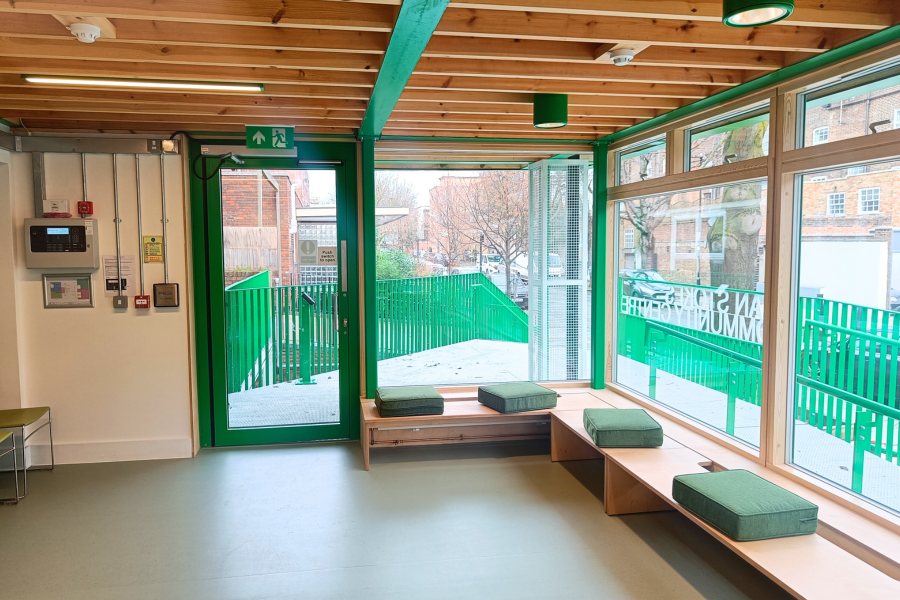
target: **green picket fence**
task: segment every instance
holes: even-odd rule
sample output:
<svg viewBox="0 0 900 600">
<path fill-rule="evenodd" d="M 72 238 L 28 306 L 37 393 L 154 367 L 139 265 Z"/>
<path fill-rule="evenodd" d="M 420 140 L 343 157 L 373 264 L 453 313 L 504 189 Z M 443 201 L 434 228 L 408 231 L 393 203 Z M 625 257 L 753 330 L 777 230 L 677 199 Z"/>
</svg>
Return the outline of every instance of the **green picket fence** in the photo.
<svg viewBox="0 0 900 600">
<path fill-rule="evenodd" d="M 227 358 L 228 362 L 228 392 L 232 393 L 301 379 L 338 368 L 338 336 L 335 326 L 336 284 L 327 284 L 268 287 L 268 273 L 262 273 L 227 288 L 225 293 Z M 396 357 L 474 339 L 528 342 L 528 316 L 482 273 L 449 276 L 377 281 L 378 317 L 378 359 Z M 311 306 L 301 297 L 305 292 L 315 304 Z"/>
<path fill-rule="evenodd" d="M 378 360 L 388 359 L 475 339 L 482 339 L 528 343 L 528 316 L 481 272 L 448 276 L 385 280 L 377 281 L 378 347 Z"/>
<path fill-rule="evenodd" d="M 900 313 L 887 310 L 816 298 L 800 298 L 798 309 L 797 366 L 795 397 L 795 418 L 849 443 L 854 446 L 853 489 L 861 492 L 865 452 L 869 452 L 895 464 L 900 463 Z M 759 406 L 761 399 L 762 375 L 762 345 L 648 319 L 620 309 L 618 324 L 618 353 L 650 366 L 650 397 L 655 397 L 656 371 L 660 370 L 725 394 L 729 405 L 729 425 L 733 428 L 733 403 L 737 398 Z"/>
<path fill-rule="evenodd" d="M 226 346 L 228 366 L 228 393 L 232 393 L 305 378 L 319 373 L 336 370 L 338 365 L 338 336 L 333 323 L 333 313 L 337 290 L 335 284 L 274 287 L 242 288 L 229 287 L 225 293 L 226 327 Z M 315 304 L 311 305 L 301 296 L 305 292 Z M 305 318 L 304 311 L 310 311 Z"/>
</svg>

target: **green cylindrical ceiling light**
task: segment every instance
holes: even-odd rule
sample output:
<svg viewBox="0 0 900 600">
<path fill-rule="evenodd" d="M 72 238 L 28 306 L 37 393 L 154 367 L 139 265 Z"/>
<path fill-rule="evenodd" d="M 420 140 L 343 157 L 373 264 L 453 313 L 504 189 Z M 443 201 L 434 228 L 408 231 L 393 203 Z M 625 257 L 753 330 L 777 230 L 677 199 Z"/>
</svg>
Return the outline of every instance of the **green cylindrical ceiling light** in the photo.
<svg viewBox="0 0 900 600">
<path fill-rule="evenodd" d="M 533 99 L 533 123 L 535 128 L 547 129 L 560 128 L 566 126 L 568 122 L 568 99 L 567 94 L 558 94 L 536 93 Z"/>
<path fill-rule="evenodd" d="M 794 0 L 723 0 L 723 21 L 725 25 L 733 27 L 755 27 L 774 23 L 790 16 L 794 9 Z"/>
</svg>

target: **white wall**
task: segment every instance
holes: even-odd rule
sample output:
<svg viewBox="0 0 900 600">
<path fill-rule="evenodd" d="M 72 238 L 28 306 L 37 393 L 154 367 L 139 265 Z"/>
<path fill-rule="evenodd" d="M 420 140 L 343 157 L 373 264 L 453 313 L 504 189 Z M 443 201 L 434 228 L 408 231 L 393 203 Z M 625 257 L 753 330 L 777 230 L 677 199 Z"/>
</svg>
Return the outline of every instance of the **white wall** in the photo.
<svg viewBox="0 0 900 600">
<path fill-rule="evenodd" d="M 800 287 L 822 288 L 823 298 L 881 309 L 886 308 L 889 277 L 888 268 L 888 242 L 847 242 L 803 241 L 801 246 L 800 273 Z"/>
<path fill-rule="evenodd" d="M 3 167 L 0 163 L 0 295 L 0 335 L 17 334 L 18 353 L 0 343 L 0 376 L 17 375 L 20 382 L 0 385 L 0 407 L 48 405 L 52 408 L 56 457 L 58 463 L 74 463 L 188 457 L 193 454 L 193 414 L 191 328 L 186 268 L 187 254 L 182 156 L 169 156 L 165 158 L 169 278 L 180 284 L 181 308 L 135 310 L 131 301 L 127 310 L 113 310 L 111 299 L 104 296 L 100 271 L 94 273 L 95 308 L 85 309 L 43 309 L 41 273 L 52 271 L 25 269 L 23 219 L 34 216 L 31 153 L 12 153 L 9 167 L 13 201 L 4 203 Z M 88 199 L 93 201 L 101 255 L 115 255 L 113 155 L 87 155 Z M 133 155 L 118 155 L 122 252 L 140 257 L 137 224 L 135 163 Z M 47 199 L 69 199 L 73 208 L 82 195 L 81 157 L 77 154 L 45 154 Z M 141 156 L 144 235 L 161 234 L 160 172 L 158 156 Z M 12 224 L 14 297 L 6 296 L 10 258 L 5 237 Z M 146 294 L 152 294 L 152 283 L 163 282 L 163 265 L 146 265 Z M 7 310 L 15 304 L 12 316 Z"/>
</svg>

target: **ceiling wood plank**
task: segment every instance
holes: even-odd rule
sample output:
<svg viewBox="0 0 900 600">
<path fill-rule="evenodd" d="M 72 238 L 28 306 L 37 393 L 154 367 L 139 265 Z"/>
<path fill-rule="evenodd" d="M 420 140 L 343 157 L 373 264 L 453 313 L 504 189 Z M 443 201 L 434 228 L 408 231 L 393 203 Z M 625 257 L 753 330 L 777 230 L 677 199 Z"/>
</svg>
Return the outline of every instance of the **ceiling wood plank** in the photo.
<svg viewBox="0 0 900 600">
<path fill-rule="evenodd" d="M 497 135 L 498 132 L 470 132 L 466 134 L 462 132 L 454 132 L 454 137 L 468 136 L 475 139 L 482 138 L 491 139 L 501 137 L 507 139 L 521 139 L 525 140 L 538 139 L 557 140 L 561 139 L 572 140 L 581 140 L 589 142 L 597 139 L 597 135 L 572 132 L 562 132 L 558 130 L 550 130 L 542 131 L 533 128 L 530 132 L 503 132 L 503 135 Z M 392 129 L 384 131 L 386 135 L 397 136 L 407 136 L 441 138 L 447 138 L 447 132 L 410 129 Z"/>
<path fill-rule="evenodd" d="M 112 122 L 131 122 L 143 120 L 132 113 L 93 112 L 43 111 L 29 111 L 17 110 L 8 112 L 4 109 L 0 109 L 4 115 L 10 115 L 17 118 L 64 121 L 71 120 L 105 121 Z M 299 128 L 310 126 L 326 126 L 350 128 L 359 127 L 360 119 L 316 119 L 292 118 L 280 115 L 276 117 L 252 117 L 254 124 L 265 125 L 292 125 Z M 153 120 L 162 123 L 187 121 L 199 124 L 205 123 L 220 124 L 231 124 L 242 127 L 246 124 L 247 119 L 240 116 L 218 115 L 185 115 L 156 113 L 151 115 Z"/>
<path fill-rule="evenodd" d="M 177 122 L 135 121 L 124 122 L 79 120 L 26 119 L 25 124 L 29 131 L 60 131 L 114 133 L 172 133 L 176 131 L 212 131 L 244 133 L 244 125 L 208 123 L 200 123 L 188 120 Z M 316 126 L 295 127 L 296 133 L 314 133 L 355 135 L 355 128 L 326 127 Z"/>
<path fill-rule="evenodd" d="M 585 95 L 600 94 L 644 97 L 649 96 L 660 96 L 673 98 L 700 99 L 710 95 L 711 89 L 704 86 L 683 84 L 654 84 L 555 80 L 514 78 L 413 75 L 408 81 L 406 90 L 420 89 L 443 90 L 534 92 L 551 93 L 565 93 L 575 95 Z"/>
<path fill-rule="evenodd" d="M 280 108 L 275 116 L 269 107 L 226 107 L 204 104 L 194 104 L 182 103 L 168 104 L 133 102 L 110 102 L 99 104 L 92 101 L 21 99 L 13 100 L 0 95 L 0 109 L 8 114 L 17 114 L 21 111 L 36 111 L 40 110 L 70 112 L 98 112 L 98 108 L 111 113 L 158 115 L 197 115 L 239 117 L 272 117 L 351 120 L 361 120 L 364 110 L 335 110 L 320 108 Z"/>
<path fill-rule="evenodd" d="M 533 109 L 532 104 L 520 103 L 497 104 L 483 103 L 455 103 L 399 101 L 393 114 L 398 112 L 445 113 L 480 115 L 532 115 Z M 661 111 L 654 109 L 609 107 L 589 107 L 578 105 L 569 105 L 569 116 L 620 117 L 627 117 L 639 119 L 651 118 L 659 115 Z M 0 98 L 3 92 L 0 87 Z"/>
<path fill-rule="evenodd" d="M 515 123 L 533 126 L 532 114 L 508 115 L 495 115 L 481 114 L 477 115 L 460 113 L 435 113 L 400 111 L 395 110 L 391 115 L 389 122 L 393 123 L 410 122 L 437 123 L 455 122 L 466 123 Z M 574 116 L 569 113 L 569 124 L 578 125 L 627 127 L 645 119 L 609 118 L 585 116 Z"/>
<path fill-rule="evenodd" d="M 13 12 L 58 15 L 95 16 L 117 19 L 135 19 L 243 25 L 265 25 L 288 28 L 319 28 L 368 31 L 391 31 L 394 20 L 394 10 L 391 6 L 363 3 L 331 2 L 319 0 L 254 0 L 250 2 L 223 2 L 219 0 L 80 0 L 76 1 L 44 0 L 17 0 L 0 4 L 0 12 Z"/>
<path fill-rule="evenodd" d="M 411 89 L 407 88 L 401 96 L 401 101 L 415 102 L 420 101 L 432 102 L 436 101 L 448 103 L 465 102 L 506 104 L 508 103 L 533 104 L 533 93 L 500 92 L 480 91 L 460 91 L 443 89 L 439 90 L 425 89 Z M 642 107 L 669 110 L 680 107 L 691 101 L 679 98 L 644 96 L 646 97 L 605 94 L 594 94 L 592 95 L 574 95 L 569 98 L 569 105 L 623 107 Z"/>
<path fill-rule="evenodd" d="M 464 8 L 559 13 L 611 17 L 626 17 L 656 19 L 689 19 L 697 21 L 722 22 L 722 0 L 605 0 L 601 3 L 594 0 L 453 0 L 450 7 Z M 794 25 L 878 30 L 894 24 L 889 17 L 891 0 L 796 0 L 794 12 L 786 22 Z"/>
<path fill-rule="evenodd" d="M 62 40 L 35 39 L 0 37 L 0 56 L 48 59 L 109 61 L 199 65 L 231 67 L 257 67 L 286 69 L 376 72 L 381 62 L 381 55 L 354 53 L 324 53 L 318 52 L 202 47 L 204 46 L 133 44 L 120 43 L 110 44 L 84 44 L 73 38 Z"/>
<path fill-rule="evenodd" d="M 44 100 L 100 103 L 129 102 L 153 103 L 176 106 L 207 105 L 229 107 L 257 107 L 270 111 L 274 109 L 322 109 L 364 112 L 367 105 L 366 101 L 329 98 L 285 97 L 276 97 L 257 95 L 175 93 L 171 92 L 135 91 L 108 89 L 67 89 L 63 100 L 58 86 L 39 87 L 39 84 L 29 84 L 17 76 L 8 74 L 0 74 L 0 99 L 17 101 Z"/>
<path fill-rule="evenodd" d="M 106 17 L 83 17 L 67 15 L 52 15 L 58 22 L 65 26 L 68 30 L 70 26 L 76 23 L 82 23 L 97 26 L 100 30 L 100 37 L 107 39 L 115 39 L 117 36 L 116 27 Z"/>
<path fill-rule="evenodd" d="M 585 16 L 560 14 L 451 8 L 447 10 L 436 31 L 436 35 L 453 35 L 510 38 L 603 42 L 633 42 L 652 45 L 691 46 L 699 47 L 821 52 L 833 47 L 834 30 L 825 28 L 773 25 L 761 28 L 739 29 L 726 27 L 719 23 L 671 20 L 660 20 L 629 17 L 608 17 L 601 19 Z"/>
<path fill-rule="evenodd" d="M 341 31 L 318 29 L 305 29 L 300 36 L 295 29 L 282 27 L 189 23 L 170 21 L 157 21 L 116 19 L 117 36 L 115 40 L 101 38 L 94 44 L 127 43 L 145 43 L 157 45 L 184 45 L 233 48 L 252 48 L 276 50 L 306 50 L 310 51 L 382 54 L 387 46 L 388 34 L 384 32 L 354 31 Z M 0 21 L 0 36 L 55 39 L 72 39 L 72 35 L 49 15 L 17 13 L 6 13 Z"/>
<path fill-rule="evenodd" d="M 385 126 L 384 130 L 385 134 L 390 134 L 392 129 L 419 130 L 429 132 L 444 132 L 440 135 L 446 136 L 448 132 L 466 131 L 471 132 L 529 132 L 536 131 L 532 124 L 478 123 L 460 123 L 444 122 L 439 125 L 432 123 L 398 122 L 389 121 Z M 568 137 L 568 133 L 575 133 L 592 134 L 598 136 L 607 135 L 625 127 L 577 125 L 570 125 L 565 127 L 563 137 Z M 558 132 L 563 132 L 561 128 Z"/>
<path fill-rule="evenodd" d="M 600 64 L 554 63 L 514 61 L 470 60 L 427 58 L 422 57 L 416 67 L 414 73 L 420 75 L 508 77 L 576 80 L 583 81 L 605 81 L 610 82 L 623 81 L 633 83 L 680 83 L 689 84 L 731 86 L 743 83 L 745 76 L 743 72 L 730 70 L 673 67 L 639 66 L 634 65 L 618 66 Z"/>
</svg>

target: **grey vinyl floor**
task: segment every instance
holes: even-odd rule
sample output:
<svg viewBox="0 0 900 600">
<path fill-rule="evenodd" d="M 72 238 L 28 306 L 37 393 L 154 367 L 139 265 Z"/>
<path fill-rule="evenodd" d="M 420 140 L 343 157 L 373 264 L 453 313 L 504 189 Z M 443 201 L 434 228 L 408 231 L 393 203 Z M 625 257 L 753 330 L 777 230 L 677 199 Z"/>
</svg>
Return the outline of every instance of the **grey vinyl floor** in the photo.
<svg viewBox="0 0 900 600">
<path fill-rule="evenodd" d="M 0 506 L 0 598 L 31 599 L 411 599 L 699 599 L 788 598 L 775 585 L 676 512 L 610 517 L 603 513 L 599 487 L 602 462 L 551 463 L 544 443 L 523 443 L 375 450 L 371 472 L 362 471 L 359 448 L 354 442 L 203 450 L 196 459 L 60 466 L 54 471 L 32 473 L 28 498 L 15 506 Z M 10 477 L 0 474 L 1 485 Z"/>
</svg>

